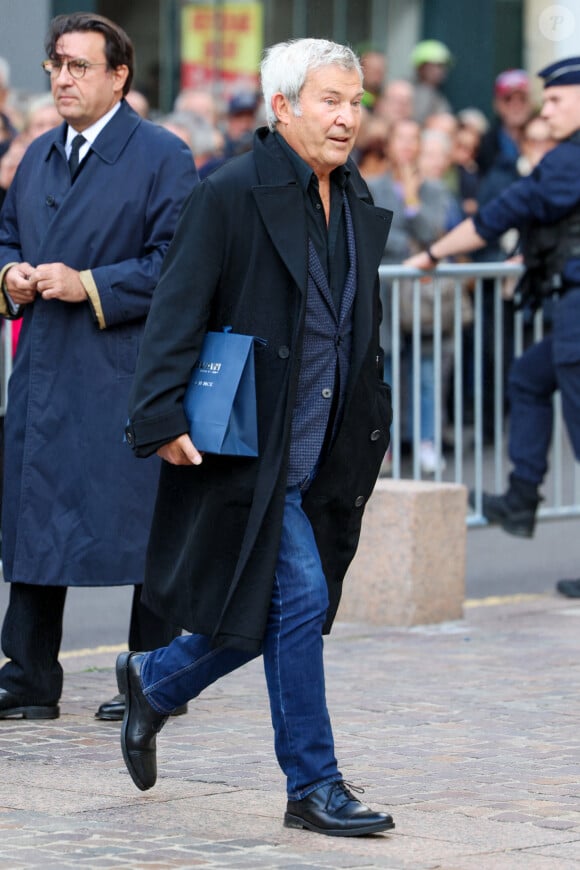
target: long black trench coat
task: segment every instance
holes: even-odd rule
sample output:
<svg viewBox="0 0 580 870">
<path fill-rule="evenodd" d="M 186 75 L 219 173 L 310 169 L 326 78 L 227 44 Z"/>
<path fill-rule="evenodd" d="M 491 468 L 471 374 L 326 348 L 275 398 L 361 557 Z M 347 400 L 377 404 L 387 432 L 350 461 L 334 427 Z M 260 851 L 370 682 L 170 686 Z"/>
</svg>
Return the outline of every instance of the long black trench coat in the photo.
<svg viewBox="0 0 580 870">
<path fill-rule="evenodd" d="M 259 651 L 265 628 L 281 530 L 292 412 L 299 372 L 307 283 L 307 231 L 303 194 L 275 135 L 262 128 L 256 133 L 253 151 L 230 162 L 195 188 L 184 210 L 154 295 L 139 358 L 131 399 L 128 437 L 138 455 L 145 456 L 188 429 L 182 405 L 183 395 L 206 331 L 226 327 L 267 340 L 255 350 L 260 455 L 258 459 L 205 455 L 201 467 L 163 465 L 148 550 L 144 597 L 151 609 L 191 631 L 212 636 L 215 644 Z M 303 503 L 312 523 L 329 588 L 330 600 L 326 631 L 330 630 L 340 599 L 343 578 L 357 547 L 364 507 L 372 491 L 388 442 L 391 417 L 390 390 L 382 381 L 382 356 L 378 336 L 380 313 L 377 271 L 388 233 L 392 213 L 375 207 L 355 165 L 351 164 L 347 190 L 356 237 L 358 266 L 350 372 L 342 421 L 332 447 Z"/>
</svg>

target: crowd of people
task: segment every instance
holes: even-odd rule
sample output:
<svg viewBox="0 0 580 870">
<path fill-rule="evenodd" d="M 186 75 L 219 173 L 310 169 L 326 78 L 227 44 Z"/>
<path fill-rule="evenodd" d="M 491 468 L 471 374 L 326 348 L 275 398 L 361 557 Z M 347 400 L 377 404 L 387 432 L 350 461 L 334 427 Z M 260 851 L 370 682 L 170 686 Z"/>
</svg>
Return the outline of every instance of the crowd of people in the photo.
<svg viewBox="0 0 580 870">
<path fill-rule="evenodd" d="M 474 106 L 454 110 L 440 90 L 453 59 L 447 47 L 434 39 L 419 43 L 410 55 L 415 71 L 414 80 L 388 79 L 379 90 L 372 78 L 373 95 L 364 118 L 355 156 L 377 204 L 394 210 L 393 226 L 382 262 L 395 265 L 426 248 L 517 179 L 529 173 L 545 153 L 555 144 L 534 103 L 529 75 L 521 68 L 500 72 L 494 83 L 492 121 Z M 433 317 L 429 282 L 423 282 L 421 311 L 420 424 L 420 468 L 428 474 L 444 467 L 445 459 L 435 448 L 435 393 L 432 333 Z M 484 438 L 491 443 L 494 431 L 494 371 L 497 337 L 493 326 L 494 293 L 484 292 L 484 342 L 483 367 Z M 411 282 L 401 283 L 401 310 L 402 384 L 412 383 L 412 337 Z M 462 379 L 465 386 L 465 422 L 469 421 L 473 405 L 471 325 L 473 319 L 471 296 L 464 290 L 462 311 L 465 368 Z M 499 262 L 517 251 L 518 236 L 508 235 L 475 254 L 474 259 Z M 444 350 L 443 371 L 447 378 L 452 374 L 451 350 L 446 341 L 454 325 L 451 317 L 445 320 L 446 298 L 453 299 L 453 283 L 441 284 Z M 408 387 L 401 390 L 402 412 L 400 431 L 403 445 L 411 441 L 413 417 Z M 504 320 L 503 355 L 506 380 L 513 353 L 513 312 L 506 309 Z M 387 354 L 386 380 L 390 380 L 389 355 L 391 328 L 389 313 L 391 306 L 390 287 L 383 287 L 383 306 L 386 313 L 382 329 L 382 342 Z M 445 419 L 448 378 L 444 381 L 441 400 Z M 514 304 L 506 293 L 505 308 L 510 310 Z M 373 74 L 377 65 L 373 55 Z M 492 289 L 490 280 L 484 290 Z"/>
<path fill-rule="evenodd" d="M 476 107 L 452 107 L 441 89 L 454 59 L 446 45 L 429 38 L 415 45 L 410 58 L 415 75 L 409 79 L 390 77 L 386 54 L 371 47 L 360 51 L 364 77 L 363 117 L 353 156 L 378 205 L 393 209 L 395 218 L 383 258 L 383 264 L 397 264 L 435 241 L 516 179 L 528 173 L 554 143 L 534 104 L 530 78 L 523 69 L 510 69 L 498 74 L 494 84 L 492 121 Z M 258 90 L 235 90 L 226 100 L 211 89 L 185 88 L 179 92 L 169 113 L 161 114 L 138 89 L 132 88 L 125 98 L 140 116 L 156 121 L 182 139 L 191 150 L 201 179 L 232 157 L 252 148 L 253 131 L 266 122 L 263 102 Z M 9 73 L 6 62 L 0 60 L 0 204 L 29 141 L 61 121 L 50 95 L 32 95 L 16 107 L 10 100 Z M 444 456 L 436 453 L 434 423 L 435 392 L 432 335 L 433 306 L 426 300 L 421 313 L 422 339 L 420 377 L 420 466 L 423 473 L 431 474 L 445 466 Z M 494 435 L 494 366 L 496 337 L 493 327 L 493 293 L 484 293 L 484 341 L 483 364 L 484 439 L 491 443 Z M 408 387 L 413 380 L 411 289 L 410 282 L 403 285 L 401 308 L 402 383 Z M 517 239 L 511 233 L 473 255 L 476 260 L 501 261 L 516 250 Z M 513 303 L 506 293 L 503 342 L 504 382 L 513 356 Z M 390 287 L 383 288 L 384 317 L 381 336 L 385 354 L 385 378 L 391 380 Z M 403 449 L 412 442 L 413 412 L 410 400 L 402 403 L 401 434 Z M 465 422 L 470 422 L 473 398 L 471 364 L 466 360 L 464 376 Z M 471 298 L 465 292 L 462 316 L 468 361 L 470 357 Z M 444 336 L 444 369 L 447 384 L 454 365 Z M 429 288 L 424 283 L 421 295 L 430 301 Z M 447 404 L 445 385 L 442 398 L 445 416 Z M 453 296 L 451 283 L 441 292 Z M 448 334 L 452 327 L 449 318 L 443 325 Z"/>
</svg>

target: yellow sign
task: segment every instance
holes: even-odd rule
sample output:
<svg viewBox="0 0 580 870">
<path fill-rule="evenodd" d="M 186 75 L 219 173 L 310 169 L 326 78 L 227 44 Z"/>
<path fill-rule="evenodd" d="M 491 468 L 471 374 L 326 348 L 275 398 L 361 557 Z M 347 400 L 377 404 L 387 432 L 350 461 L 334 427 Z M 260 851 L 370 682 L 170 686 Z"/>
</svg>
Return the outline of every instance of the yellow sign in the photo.
<svg viewBox="0 0 580 870">
<path fill-rule="evenodd" d="M 181 47 L 181 87 L 203 87 L 219 79 L 223 82 L 257 84 L 259 66 L 263 43 L 263 8 L 260 2 L 232 2 L 220 4 L 188 4 L 182 10 Z"/>
</svg>

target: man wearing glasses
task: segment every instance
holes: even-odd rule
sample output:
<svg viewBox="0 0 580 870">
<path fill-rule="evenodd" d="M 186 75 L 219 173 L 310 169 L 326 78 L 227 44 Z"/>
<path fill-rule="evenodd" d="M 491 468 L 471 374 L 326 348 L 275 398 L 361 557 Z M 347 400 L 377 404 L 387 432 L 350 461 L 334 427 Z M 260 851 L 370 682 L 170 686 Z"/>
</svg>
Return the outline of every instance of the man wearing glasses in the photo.
<svg viewBox="0 0 580 870">
<path fill-rule="evenodd" d="M 111 20 L 87 12 L 55 17 L 47 39 L 48 60 L 43 63 L 63 125 L 31 143 L 5 201 L 0 222 L 0 314 L 9 318 L 22 317 L 23 324 L 11 382 L 5 426 L 5 467 L 3 529 L 3 569 L 12 589 L 0 640 L 7 662 L 0 670 L 0 717 L 57 718 L 63 679 L 59 655 L 66 590 L 70 586 L 135 585 L 129 640 L 130 649 L 152 648 L 169 641 L 179 632 L 139 604 L 144 558 L 158 474 L 157 461 L 139 463 L 122 442 L 129 391 L 141 335 L 165 252 L 171 240 L 181 205 L 198 179 L 190 150 L 176 137 L 139 117 L 123 99 L 132 84 L 134 49 L 127 35 Z M 100 707 L 100 718 L 123 716 L 123 698 Z"/>
</svg>

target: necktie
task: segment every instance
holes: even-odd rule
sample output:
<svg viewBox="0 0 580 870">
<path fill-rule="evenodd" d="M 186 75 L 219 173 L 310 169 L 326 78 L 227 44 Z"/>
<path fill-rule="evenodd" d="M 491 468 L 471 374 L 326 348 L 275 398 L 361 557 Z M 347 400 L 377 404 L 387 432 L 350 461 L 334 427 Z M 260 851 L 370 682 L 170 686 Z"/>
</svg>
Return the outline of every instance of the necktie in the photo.
<svg viewBox="0 0 580 870">
<path fill-rule="evenodd" d="M 71 152 L 68 161 L 71 177 L 74 178 L 79 165 L 79 151 L 83 144 L 86 140 L 82 134 L 77 134 L 74 138 L 72 142 Z"/>
</svg>

